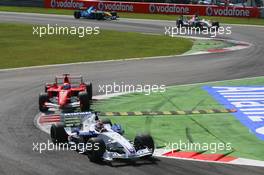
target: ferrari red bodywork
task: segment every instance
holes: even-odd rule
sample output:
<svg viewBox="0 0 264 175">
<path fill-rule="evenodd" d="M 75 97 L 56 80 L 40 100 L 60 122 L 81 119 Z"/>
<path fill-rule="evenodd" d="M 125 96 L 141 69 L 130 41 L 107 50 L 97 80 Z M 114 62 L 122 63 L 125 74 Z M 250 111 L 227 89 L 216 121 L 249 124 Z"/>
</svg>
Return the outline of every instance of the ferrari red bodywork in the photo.
<svg viewBox="0 0 264 175">
<path fill-rule="evenodd" d="M 82 111 L 86 111 L 90 108 L 87 105 L 91 104 L 88 101 L 92 99 L 92 85 L 91 83 L 87 84 L 83 82 L 83 78 L 80 76 L 70 76 L 69 74 L 65 74 L 62 76 L 56 76 L 55 81 L 54 83 L 50 84 L 50 83 L 45 85 L 45 93 L 40 94 L 39 99 L 39 105 L 40 111 L 44 112 L 48 110 L 48 108 L 63 109 L 71 109 L 80 107 Z"/>
</svg>

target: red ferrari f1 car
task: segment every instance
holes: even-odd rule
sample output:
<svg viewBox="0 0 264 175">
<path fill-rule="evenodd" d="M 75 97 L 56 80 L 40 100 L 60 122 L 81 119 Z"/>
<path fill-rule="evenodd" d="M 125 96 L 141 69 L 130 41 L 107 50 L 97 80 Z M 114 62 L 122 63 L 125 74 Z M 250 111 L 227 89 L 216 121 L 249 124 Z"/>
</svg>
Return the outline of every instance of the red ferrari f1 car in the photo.
<svg viewBox="0 0 264 175">
<path fill-rule="evenodd" d="M 39 110 L 42 112 L 46 112 L 51 108 L 62 110 L 73 110 L 78 108 L 82 111 L 88 111 L 90 108 L 90 100 L 92 100 L 92 84 L 90 83 L 84 83 L 83 80 L 82 76 L 70 76 L 69 74 L 65 74 L 62 76 L 56 76 L 55 78 L 55 82 L 53 83 L 47 83 L 45 86 L 45 92 L 40 94 L 39 97 Z"/>
</svg>

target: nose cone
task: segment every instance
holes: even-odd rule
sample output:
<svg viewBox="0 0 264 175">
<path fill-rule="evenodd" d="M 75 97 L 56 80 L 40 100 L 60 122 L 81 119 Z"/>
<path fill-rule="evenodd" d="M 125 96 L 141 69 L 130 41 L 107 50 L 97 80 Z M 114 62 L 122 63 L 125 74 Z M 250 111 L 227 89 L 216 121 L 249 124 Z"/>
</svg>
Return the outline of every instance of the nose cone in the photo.
<svg viewBox="0 0 264 175">
<path fill-rule="evenodd" d="M 67 103 L 67 99 L 68 97 L 69 91 L 65 90 L 63 90 L 59 92 L 58 105 L 59 103 L 60 108 L 64 107 Z"/>
</svg>

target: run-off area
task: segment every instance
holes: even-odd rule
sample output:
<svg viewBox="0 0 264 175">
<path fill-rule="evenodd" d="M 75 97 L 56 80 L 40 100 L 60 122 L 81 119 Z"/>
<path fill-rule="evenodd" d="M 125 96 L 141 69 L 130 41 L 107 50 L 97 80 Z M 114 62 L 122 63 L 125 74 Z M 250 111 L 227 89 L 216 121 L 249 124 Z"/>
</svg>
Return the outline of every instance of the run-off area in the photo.
<svg viewBox="0 0 264 175">
<path fill-rule="evenodd" d="M 238 112 L 234 113 L 233 113 L 239 121 L 249 128 L 251 132 L 255 134 L 259 139 L 264 140 L 264 87 L 258 86 L 251 87 L 251 86 L 240 87 L 220 86 L 214 86 L 212 87 L 204 87 L 217 101 L 226 107 L 236 108 Z"/>
</svg>

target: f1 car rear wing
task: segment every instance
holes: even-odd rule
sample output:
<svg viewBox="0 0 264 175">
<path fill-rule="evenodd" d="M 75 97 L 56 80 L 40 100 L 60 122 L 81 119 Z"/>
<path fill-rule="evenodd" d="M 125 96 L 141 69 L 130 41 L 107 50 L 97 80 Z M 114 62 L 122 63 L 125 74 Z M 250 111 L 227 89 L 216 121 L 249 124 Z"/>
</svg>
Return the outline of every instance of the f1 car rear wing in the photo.
<svg viewBox="0 0 264 175">
<path fill-rule="evenodd" d="M 58 84 L 68 83 L 73 84 L 82 84 L 83 82 L 83 77 L 81 75 L 77 76 L 71 76 L 68 74 L 64 74 L 61 76 L 56 76 L 55 79 L 55 83 Z"/>
</svg>

